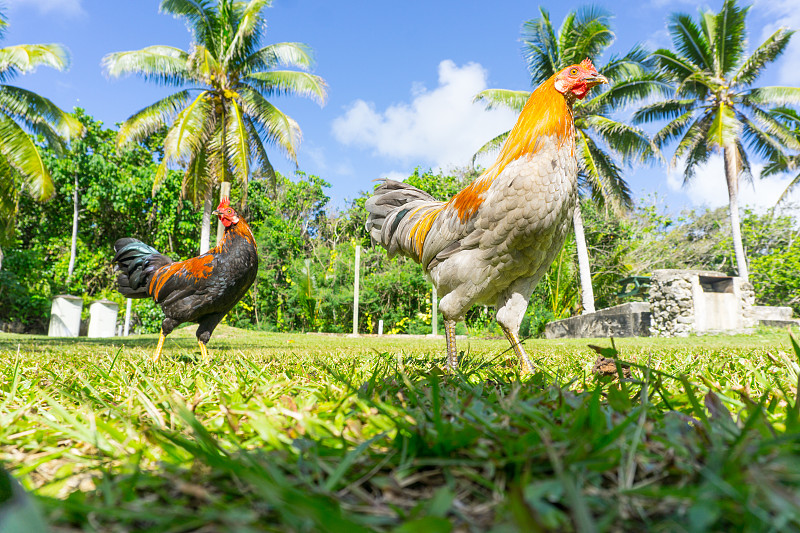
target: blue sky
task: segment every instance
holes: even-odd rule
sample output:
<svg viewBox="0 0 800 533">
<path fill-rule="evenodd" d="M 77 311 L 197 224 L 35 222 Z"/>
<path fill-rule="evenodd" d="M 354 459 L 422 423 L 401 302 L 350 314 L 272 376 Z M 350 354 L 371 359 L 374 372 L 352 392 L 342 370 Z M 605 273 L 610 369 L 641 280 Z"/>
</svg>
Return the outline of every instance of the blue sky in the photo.
<svg viewBox="0 0 800 533">
<path fill-rule="evenodd" d="M 276 0 L 265 13 L 268 25 L 267 42 L 298 41 L 312 46 L 316 59 L 315 73 L 327 80 L 330 95 L 324 108 L 304 98 L 277 98 L 274 103 L 299 122 L 304 134 L 298 157 L 300 170 L 321 176 L 333 185 L 328 192 L 338 207 L 373 185 L 372 180 L 384 176 L 401 178 L 417 167 L 448 168 L 465 164 L 481 144 L 511 126 L 516 118 L 508 111 L 488 111 L 471 103 L 472 95 L 485 88 L 532 89 L 520 52 L 519 36 L 522 22 L 537 16 L 539 4 L 548 10 L 556 27 L 568 11 L 585 4 L 577 2 L 531 2 L 498 0 L 422 1 L 388 2 L 373 0 Z M 15 80 L 15 84 L 35 90 L 68 111 L 78 105 L 109 127 L 171 91 L 134 78 L 106 79 L 100 68 L 101 57 L 111 52 L 138 49 L 158 43 L 189 49 L 190 35 L 182 21 L 158 12 L 158 0 L 2 0 L 11 26 L 3 44 L 58 42 L 67 46 L 73 56 L 70 71 L 60 73 L 44 68 Z M 679 0 L 594 2 L 613 11 L 616 40 L 609 52 L 622 54 L 639 41 L 652 48 L 670 45 L 665 22 L 670 12 L 681 11 L 696 14 L 700 6 L 718 11 L 722 0 L 702 3 Z M 657 193 L 672 209 L 694 205 L 724 205 L 727 201 L 720 159 L 714 159 L 698 175 L 695 186 L 681 189 L 681 173 L 658 166 L 627 170 L 628 182 L 638 198 Z M 757 45 L 780 26 L 800 28 L 797 0 L 756 0 L 747 20 L 751 45 Z M 800 85 L 800 33 L 786 54 L 763 75 L 762 84 Z M 743 185 L 742 196 L 749 203 L 768 206 L 786 186 L 788 176 Z M 291 175 L 295 166 L 274 149 L 269 157 L 279 171 Z M 601 65 L 607 57 L 594 58 Z"/>
</svg>

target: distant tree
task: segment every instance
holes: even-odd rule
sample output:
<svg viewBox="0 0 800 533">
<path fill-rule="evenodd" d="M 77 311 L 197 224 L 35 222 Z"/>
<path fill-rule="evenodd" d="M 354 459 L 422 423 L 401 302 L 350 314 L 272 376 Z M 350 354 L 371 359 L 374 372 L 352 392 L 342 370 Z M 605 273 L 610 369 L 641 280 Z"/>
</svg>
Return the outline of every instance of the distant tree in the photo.
<svg viewBox="0 0 800 533">
<path fill-rule="evenodd" d="M 7 245 L 12 239 L 21 192 L 25 191 L 34 198 L 41 201 L 50 199 L 54 193 L 53 181 L 37 146 L 29 133 L 38 136 L 56 152 L 62 153 L 69 138 L 82 135 L 82 126 L 48 99 L 30 91 L 6 84 L 20 74 L 29 73 L 39 66 L 49 66 L 61 71 L 69 66 L 69 54 L 66 48 L 57 44 L 33 44 L 28 45 L 14 45 L 0 49 L 0 246 Z M 0 38 L 5 35 L 9 23 L 0 12 Z M 0 268 L 2 268 L 3 251 L 0 247 Z"/>
<path fill-rule="evenodd" d="M 606 89 L 596 86 L 588 99 L 576 101 L 573 108 L 576 134 L 576 143 L 581 191 L 619 214 L 631 207 L 630 191 L 614 154 L 626 161 L 645 160 L 654 154 L 645 132 L 610 117 L 626 105 L 645 97 L 664 87 L 650 71 L 647 52 L 637 45 L 622 57 L 612 57 L 605 66 L 597 67 L 613 83 Z M 522 33 L 523 51 L 533 86 L 537 86 L 566 66 L 578 63 L 587 57 L 597 59 L 613 42 L 614 34 L 611 28 L 611 13 L 602 8 L 591 6 L 568 12 L 557 33 L 552 25 L 548 11 L 540 7 L 540 16 L 524 23 Z M 580 208 L 579 204 L 575 209 L 573 218 L 582 290 L 582 304 L 586 313 L 595 310 L 590 267 Z M 486 103 L 487 109 L 506 107 L 520 113 L 531 92 L 489 88 L 475 96 L 475 101 Z M 510 132 L 505 132 L 486 143 L 475 156 L 501 148 Z"/>
<path fill-rule="evenodd" d="M 267 27 L 261 12 L 272 3 L 268 0 L 232 1 L 161 0 L 161 10 L 183 19 L 188 23 L 193 39 L 190 49 L 186 51 L 168 46 L 157 45 L 134 51 L 111 53 L 102 60 L 109 76 L 137 74 L 149 81 L 182 89 L 136 113 L 122 123 L 118 138 L 120 148 L 140 142 L 162 128 L 168 128 L 164 144 L 164 157 L 156 173 L 154 187 L 158 186 L 169 165 L 182 165 L 185 170 L 182 194 L 196 205 L 203 203 L 204 211 L 201 235 L 201 251 L 208 250 L 213 189 L 216 184 L 233 180 L 245 184 L 253 172 L 274 176 L 264 143 L 276 145 L 294 162 L 301 135 L 298 124 L 272 104 L 267 98 L 286 94 L 310 97 L 323 104 L 326 97 L 325 80 L 306 71 L 312 64 L 309 47 L 299 43 L 279 43 L 261 47 Z M 280 70 L 283 65 L 301 70 Z"/>
<path fill-rule="evenodd" d="M 747 57 L 746 16 L 750 7 L 738 7 L 736 0 L 726 0 L 719 13 L 701 12 L 697 22 L 688 14 L 674 14 L 670 17 L 669 30 L 675 50 L 659 49 L 652 54 L 662 75 L 674 84 L 674 95 L 670 98 L 646 105 L 634 113 L 634 123 L 669 121 L 656 135 L 654 140 L 660 147 L 674 140 L 679 141 L 671 163 L 684 166 L 684 183 L 689 183 L 695 176 L 698 165 L 707 162 L 712 153 L 722 153 L 729 200 L 732 237 L 739 277 L 748 280 L 749 274 L 741 233 L 738 198 L 740 176 L 751 180 L 750 164 L 745 142 L 753 153 L 780 163 L 786 159 L 785 148 L 798 149 L 800 144 L 782 122 L 769 113 L 769 108 L 789 103 L 800 103 L 800 87 L 753 87 L 761 73 L 785 51 L 793 32 L 786 29 L 778 29 Z"/>
</svg>

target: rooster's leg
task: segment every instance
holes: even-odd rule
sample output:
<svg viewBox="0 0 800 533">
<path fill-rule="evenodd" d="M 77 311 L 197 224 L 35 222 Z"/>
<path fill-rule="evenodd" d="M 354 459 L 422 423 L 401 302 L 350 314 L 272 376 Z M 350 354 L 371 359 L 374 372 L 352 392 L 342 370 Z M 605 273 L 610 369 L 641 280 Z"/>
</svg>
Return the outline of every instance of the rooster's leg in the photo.
<svg viewBox="0 0 800 533">
<path fill-rule="evenodd" d="M 447 355 L 447 366 L 449 370 L 453 371 L 457 368 L 458 362 L 458 355 L 456 345 L 456 332 L 455 334 L 456 322 L 453 320 L 444 320 Z"/>
<path fill-rule="evenodd" d="M 152 357 L 152 362 L 156 362 L 160 359 L 164 343 L 166 337 L 162 328 L 159 339 L 154 355 Z"/>
<path fill-rule="evenodd" d="M 198 342 L 200 349 L 202 358 L 204 362 L 207 362 L 209 358 L 205 343 L 201 342 L 203 341 L 198 341 Z"/>
<path fill-rule="evenodd" d="M 509 328 L 501 325 L 501 328 L 511 345 L 521 364 L 521 369 L 523 374 L 532 373 L 534 372 L 533 364 L 529 357 L 520 343 L 520 341 L 516 333 Z"/>
</svg>

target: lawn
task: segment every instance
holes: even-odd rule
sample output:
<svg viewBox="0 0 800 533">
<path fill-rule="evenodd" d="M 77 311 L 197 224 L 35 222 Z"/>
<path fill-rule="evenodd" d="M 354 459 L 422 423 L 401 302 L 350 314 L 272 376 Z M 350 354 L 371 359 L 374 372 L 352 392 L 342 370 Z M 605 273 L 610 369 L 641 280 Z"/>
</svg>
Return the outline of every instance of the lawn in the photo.
<svg viewBox="0 0 800 533">
<path fill-rule="evenodd" d="M 0 461 L 37 499 L 53 531 L 252 532 L 268 531 L 399 532 L 497 531 L 800 531 L 800 427 L 797 398 L 798 356 L 786 331 L 763 331 L 751 336 L 712 336 L 683 339 L 616 339 L 619 360 L 631 363 L 629 369 L 611 364 L 613 375 L 599 376 L 591 372 L 598 353 L 587 345 L 601 346 L 605 356 L 615 356 L 609 339 L 525 342 L 540 371 L 521 378 L 504 339 L 461 339 L 462 369 L 455 375 L 442 374 L 443 340 L 256 333 L 220 326 L 209 345 L 210 363 L 200 363 L 192 327 L 176 331 L 167 342 L 161 363 L 150 363 L 157 336 L 73 340 L 0 334 Z"/>
</svg>

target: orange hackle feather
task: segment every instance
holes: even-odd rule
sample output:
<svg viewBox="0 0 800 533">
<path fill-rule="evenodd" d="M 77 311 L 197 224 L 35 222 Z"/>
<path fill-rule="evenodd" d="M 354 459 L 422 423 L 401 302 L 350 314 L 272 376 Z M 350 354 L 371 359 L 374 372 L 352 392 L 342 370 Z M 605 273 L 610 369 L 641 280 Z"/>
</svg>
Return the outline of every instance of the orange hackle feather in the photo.
<svg viewBox="0 0 800 533">
<path fill-rule="evenodd" d="M 542 148 L 544 140 L 554 140 L 560 148 L 565 143 L 571 143 L 574 152 L 574 127 L 572 111 L 565 98 L 555 88 L 555 74 L 535 89 L 529 98 L 504 144 L 494 164 L 443 206 L 431 211 L 417 221 L 411 229 L 411 238 L 416 252 L 421 257 L 425 239 L 436 217 L 446 209 L 454 209 L 462 224 L 475 214 L 482 203 L 486 192 L 508 164 L 522 157 L 530 157 Z M 588 58 L 580 66 L 594 68 Z"/>
</svg>

